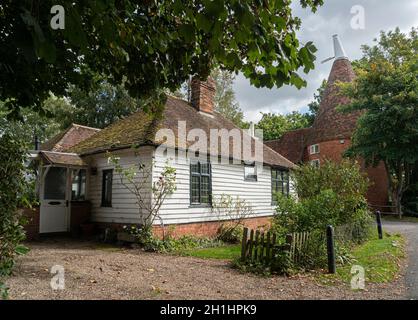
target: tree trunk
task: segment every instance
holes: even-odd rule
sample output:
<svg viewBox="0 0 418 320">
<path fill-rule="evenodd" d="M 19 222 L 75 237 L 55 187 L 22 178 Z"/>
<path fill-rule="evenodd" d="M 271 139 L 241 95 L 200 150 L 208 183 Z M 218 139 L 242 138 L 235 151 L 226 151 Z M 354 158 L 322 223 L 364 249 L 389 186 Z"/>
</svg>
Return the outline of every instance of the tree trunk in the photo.
<svg viewBox="0 0 418 320">
<path fill-rule="evenodd" d="M 402 208 L 401 204 L 402 198 L 399 192 L 399 190 L 394 190 L 394 192 L 392 192 L 392 198 L 393 204 L 395 208 L 395 211 L 399 218 L 400 219 L 401 219 L 403 214 L 402 212 Z"/>
</svg>

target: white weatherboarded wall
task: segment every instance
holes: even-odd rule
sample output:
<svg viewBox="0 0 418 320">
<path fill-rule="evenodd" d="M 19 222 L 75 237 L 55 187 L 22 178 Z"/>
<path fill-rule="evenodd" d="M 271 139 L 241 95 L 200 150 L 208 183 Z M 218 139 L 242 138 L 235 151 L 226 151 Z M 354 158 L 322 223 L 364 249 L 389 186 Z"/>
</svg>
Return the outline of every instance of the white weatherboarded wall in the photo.
<svg viewBox="0 0 418 320">
<path fill-rule="evenodd" d="M 102 178 L 103 170 L 112 169 L 113 165 L 108 163 L 106 154 L 103 153 L 88 157 L 89 166 L 97 168 L 97 175 L 89 175 L 88 188 L 88 198 L 92 204 L 92 220 L 97 222 L 116 223 L 140 223 L 140 216 L 135 196 L 121 184 L 119 175 L 114 170 L 113 174 L 112 197 L 112 207 L 101 207 Z M 150 167 L 152 159 L 153 147 L 142 147 L 137 150 L 137 155 L 131 148 L 112 153 L 120 157 L 120 164 L 124 167 L 128 167 L 132 165 L 138 165 L 139 161 Z M 149 186 L 148 190 L 144 190 L 144 197 L 151 199 L 151 189 Z M 147 184 L 151 187 L 151 181 Z M 142 178 L 138 175 L 138 179 Z"/>
<path fill-rule="evenodd" d="M 272 204 L 271 187 L 271 167 L 265 166 L 257 171 L 258 181 L 244 181 L 244 164 L 224 164 L 212 161 L 212 195 L 214 199 L 218 198 L 223 194 L 238 196 L 252 206 L 254 213 L 251 217 L 261 217 L 270 216 L 275 213 L 275 208 Z M 103 170 L 112 169 L 112 165 L 108 163 L 106 154 L 101 154 L 90 156 L 86 159 L 92 167 L 97 167 L 97 175 L 89 175 L 88 186 L 88 197 L 92 204 L 92 220 L 97 222 L 114 223 L 140 223 L 140 218 L 135 196 L 121 184 L 119 176 L 114 172 L 113 176 L 112 199 L 112 207 L 101 207 L 102 176 Z M 190 205 L 190 162 L 184 158 L 180 161 L 169 161 L 169 165 L 176 169 L 177 190 L 172 195 L 167 197 L 160 210 L 160 214 L 166 224 L 173 224 L 212 221 L 219 219 L 210 208 L 194 207 Z M 121 165 L 126 166 L 137 165 L 140 161 L 150 167 L 153 162 L 152 179 L 156 181 L 167 163 L 167 157 L 158 155 L 153 147 L 141 147 L 137 152 L 137 156 L 131 149 L 113 153 L 119 156 Z M 148 190 L 144 190 L 144 196 L 151 200 L 151 180 Z M 159 220 L 154 223 L 159 224 Z"/>
<path fill-rule="evenodd" d="M 272 205 L 271 186 L 271 168 L 264 165 L 263 170 L 258 170 L 258 181 L 254 182 L 244 180 L 244 164 L 224 164 L 216 162 L 212 162 L 212 195 L 214 199 L 218 198 L 223 194 L 227 194 L 234 197 L 238 196 L 252 206 L 254 213 L 251 217 L 260 217 L 273 215 L 275 211 Z M 190 162 L 184 158 L 180 161 L 169 161 L 170 165 L 176 169 L 176 173 L 177 189 L 174 194 L 167 198 L 161 208 L 160 212 L 165 224 L 172 224 L 211 221 L 217 220 L 217 215 L 209 208 L 201 208 L 190 206 Z M 154 153 L 155 166 L 153 179 L 157 179 L 166 164 L 167 158 Z"/>
</svg>

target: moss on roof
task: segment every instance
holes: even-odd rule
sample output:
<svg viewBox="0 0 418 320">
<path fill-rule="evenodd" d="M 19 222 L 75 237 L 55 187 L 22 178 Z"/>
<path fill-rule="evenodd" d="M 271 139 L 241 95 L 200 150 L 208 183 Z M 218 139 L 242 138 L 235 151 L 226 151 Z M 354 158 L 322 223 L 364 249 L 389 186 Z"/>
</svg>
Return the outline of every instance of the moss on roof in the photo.
<svg viewBox="0 0 418 320">
<path fill-rule="evenodd" d="M 199 129 L 204 131 L 209 139 L 210 135 L 210 129 L 227 129 L 225 130 L 239 129 L 233 123 L 226 119 L 216 112 L 211 115 L 206 115 L 199 112 L 187 102 L 173 97 L 168 97 L 163 111 L 162 116 L 158 117 L 152 114 L 139 111 L 125 118 L 118 121 L 69 149 L 69 152 L 74 152 L 83 155 L 102 152 L 109 150 L 123 148 L 128 148 L 134 145 L 158 145 L 164 141 L 156 141 L 155 137 L 158 130 L 162 128 L 172 130 L 175 136 L 175 145 L 169 147 L 178 147 L 178 131 L 179 121 L 186 121 L 186 132 L 188 133 L 193 129 Z M 263 144 L 263 160 L 266 164 L 290 168 L 295 166 L 293 163 Z M 229 154 L 223 156 L 233 157 L 232 139 L 225 142 L 230 144 L 229 150 Z M 195 141 L 187 141 L 187 147 L 190 147 Z M 253 145 L 256 139 L 252 139 Z M 206 146 L 210 147 L 209 141 Z M 223 150 L 221 147 L 217 150 Z"/>
</svg>

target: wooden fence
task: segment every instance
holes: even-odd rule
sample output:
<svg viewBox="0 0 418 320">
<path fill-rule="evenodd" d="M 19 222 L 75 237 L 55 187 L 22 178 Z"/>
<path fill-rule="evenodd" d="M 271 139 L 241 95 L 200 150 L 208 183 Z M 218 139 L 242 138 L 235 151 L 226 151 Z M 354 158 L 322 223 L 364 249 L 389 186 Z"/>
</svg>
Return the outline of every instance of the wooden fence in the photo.
<svg viewBox="0 0 418 320">
<path fill-rule="evenodd" d="M 269 264 L 272 260 L 278 251 L 284 251 L 289 255 L 289 259 L 294 263 L 298 263 L 302 259 L 305 252 L 308 247 L 309 241 L 312 236 L 312 234 L 308 232 L 294 233 L 287 235 L 284 244 L 277 244 L 276 234 L 269 232 L 271 231 L 265 232 L 258 230 L 249 230 L 248 228 L 244 228 L 242 241 L 241 258 L 242 261 L 248 261 L 257 262 L 265 264 Z"/>
</svg>

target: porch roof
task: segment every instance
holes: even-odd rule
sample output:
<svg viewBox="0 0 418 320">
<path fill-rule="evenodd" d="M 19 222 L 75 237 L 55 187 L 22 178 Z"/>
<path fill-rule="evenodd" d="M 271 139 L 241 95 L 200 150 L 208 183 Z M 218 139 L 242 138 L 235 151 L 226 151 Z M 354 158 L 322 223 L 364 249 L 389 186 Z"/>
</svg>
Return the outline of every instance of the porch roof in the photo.
<svg viewBox="0 0 418 320">
<path fill-rule="evenodd" d="M 87 166 L 87 164 L 78 154 L 74 153 L 68 153 L 49 151 L 40 151 L 39 153 L 42 159 L 50 164 L 60 165 L 71 166 L 83 167 Z"/>
</svg>

